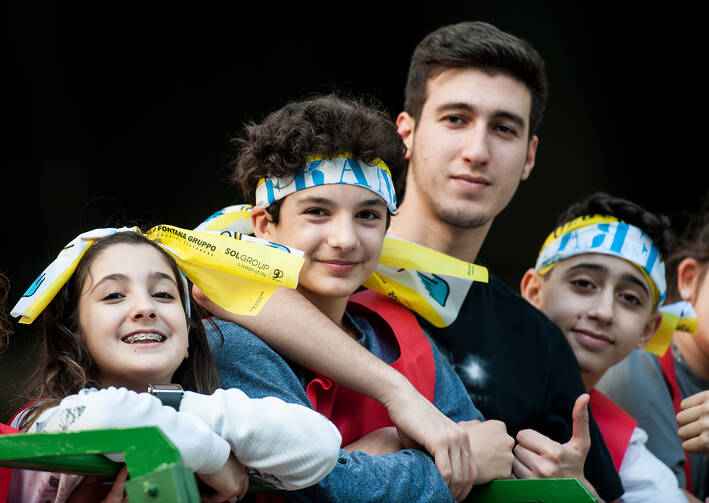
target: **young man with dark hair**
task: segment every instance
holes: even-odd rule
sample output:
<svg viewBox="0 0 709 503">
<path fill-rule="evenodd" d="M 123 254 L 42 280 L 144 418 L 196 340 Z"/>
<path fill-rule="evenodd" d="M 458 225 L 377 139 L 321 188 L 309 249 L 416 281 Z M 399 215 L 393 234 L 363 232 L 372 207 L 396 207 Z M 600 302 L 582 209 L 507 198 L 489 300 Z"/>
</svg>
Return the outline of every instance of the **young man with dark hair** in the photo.
<svg viewBox="0 0 709 503">
<path fill-rule="evenodd" d="M 646 347 L 663 354 L 669 344 L 669 336 L 658 330 L 663 316 L 657 308 L 665 296 L 666 288 L 664 261 L 671 236 L 667 219 L 649 212 L 632 202 L 597 192 L 566 210 L 560 218 L 559 225 L 543 243 L 535 268 L 527 270 L 521 282 L 521 295 L 547 315 L 561 330 L 569 343 L 579 364 L 590 405 L 609 449 L 625 490 L 623 501 L 627 503 L 686 502 L 673 472 L 646 448 L 647 433 L 637 426 L 637 421 L 595 388 L 597 384 L 609 368 L 624 360 L 634 349 Z M 519 432 L 514 472 L 519 477 L 555 475 L 559 466 L 538 455 L 536 446 L 549 440 L 535 431 Z"/>
</svg>

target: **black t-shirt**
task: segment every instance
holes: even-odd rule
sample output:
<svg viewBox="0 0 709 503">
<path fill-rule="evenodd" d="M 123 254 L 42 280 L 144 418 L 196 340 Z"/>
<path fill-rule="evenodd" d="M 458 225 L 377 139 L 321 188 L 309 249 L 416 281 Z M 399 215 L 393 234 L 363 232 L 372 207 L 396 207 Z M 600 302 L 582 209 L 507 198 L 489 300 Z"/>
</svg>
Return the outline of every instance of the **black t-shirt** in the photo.
<svg viewBox="0 0 709 503">
<path fill-rule="evenodd" d="M 505 422 L 509 434 L 514 437 L 520 429 L 532 428 L 561 443 L 568 442 L 572 433 L 572 411 L 576 398 L 585 391 L 576 359 L 561 331 L 543 314 L 491 274 L 488 284 L 476 283 L 472 285 L 457 319 L 447 328 L 437 328 L 419 317 L 422 326 L 448 354 L 456 371 L 465 385 L 475 405 L 487 419 L 497 419 Z M 591 415 L 591 446 L 585 466 L 585 476 L 605 501 L 613 501 L 623 494 L 622 484 L 595 421 Z"/>
</svg>

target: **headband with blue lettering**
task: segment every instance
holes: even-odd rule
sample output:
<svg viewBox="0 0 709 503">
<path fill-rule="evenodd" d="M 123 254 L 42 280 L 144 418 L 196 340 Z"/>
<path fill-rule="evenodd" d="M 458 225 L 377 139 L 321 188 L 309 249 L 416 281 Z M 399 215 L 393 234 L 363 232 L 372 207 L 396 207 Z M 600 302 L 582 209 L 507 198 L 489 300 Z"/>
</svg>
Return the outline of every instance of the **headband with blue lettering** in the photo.
<svg viewBox="0 0 709 503">
<path fill-rule="evenodd" d="M 259 180 L 256 191 L 256 205 L 264 208 L 285 197 L 299 190 L 327 184 L 348 184 L 366 188 L 373 192 L 385 201 L 389 210 L 392 214 L 396 212 L 396 197 L 390 171 L 385 163 L 377 158 L 372 165 L 352 158 L 348 153 L 331 159 L 324 159 L 320 157 L 310 157 L 301 171 L 293 177 L 271 178 Z"/>
<path fill-rule="evenodd" d="M 661 304 L 666 294 L 665 267 L 657 247 L 648 235 L 638 228 L 611 216 L 594 215 L 580 217 L 564 224 L 556 229 L 548 236 L 541 249 L 535 268 L 539 274 L 543 275 L 559 262 L 576 255 L 592 253 L 606 254 L 624 259 L 638 267 L 650 284 L 654 299 L 654 306 Z"/>
</svg>

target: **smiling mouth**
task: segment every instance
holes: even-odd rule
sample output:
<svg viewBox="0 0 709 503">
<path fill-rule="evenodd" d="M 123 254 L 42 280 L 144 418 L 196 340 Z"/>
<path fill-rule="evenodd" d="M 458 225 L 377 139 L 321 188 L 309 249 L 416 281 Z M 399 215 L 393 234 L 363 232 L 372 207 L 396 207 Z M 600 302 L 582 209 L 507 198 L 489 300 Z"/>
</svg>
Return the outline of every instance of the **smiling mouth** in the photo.
<svg viewBox="0 0 709 503">
<path fill-rule="evenodd" d="M 163 342 L 167 339 L 164 335 L 157 333 L 153 332 L 149 332 L 145 333 L 141 332 L 142 333 L 131 334 L 122 338 L 122 341 L 128 344 L 136 344 L 157 343 Z"/>
</svg>

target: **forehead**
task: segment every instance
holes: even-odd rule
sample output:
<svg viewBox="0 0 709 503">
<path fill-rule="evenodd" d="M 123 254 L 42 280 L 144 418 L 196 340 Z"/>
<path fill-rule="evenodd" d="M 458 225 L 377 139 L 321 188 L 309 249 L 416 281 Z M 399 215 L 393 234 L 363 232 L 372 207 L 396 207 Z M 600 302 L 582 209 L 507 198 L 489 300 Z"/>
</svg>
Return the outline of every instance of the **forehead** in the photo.
<svg viewBox="0 0 709 503">
<path fill-rule="evenodd" d="M 316 202 L 320 202 L 335 207 L 357 207 L 373 205 L 382 205 L 386 210 L 386 204 L 384 200 L 374 192 L 364 187 L 344 183 L 340 184 L 329 184 L 306 188 L 297 191 L 285 197 L 284 203 L 300 205 Z"/>
<path fill-rule="evenodd" d="M 498 110 L 508 110 L 528 119 L 531 111 L 531 93 L 524 83 L 505 74 L 499 73 L 492 75 L 475 68 L 463 68 L 461 69 L 449 69 L 428 80 L 426 86 L 427 94 L 424 110 L 432 110 L 447 103 L 464 103 L 474 108 L 487 111 Z"/>
<path fill-rule="evenodd" d="M 174 280 L 174 275 L 168 259 L 159 251 L 149 244 L 141 243 L 119 243 L 110 246 L 103 250 L 95 258 L 90 267 L 90 271 L 95 280 L 99 280 L 103 276 L 110 274 L 121 273 L 129 276 L 160 272 L 170 275 Z"/>
<path fill-rule="evenodd" d="M 602 274 L 613 280 L 618 281 L 632 277 L 641 283 L 650 291 L 651 287 L 647 279 L 638 266 L 624 259 L 614 256 L 603 254 L 591 253 L 574 256 L 566 259 L 557 264 L 552 271 L 557 268 L 561 273 L 587 269 L 597 271 Z"/>
</svg>

